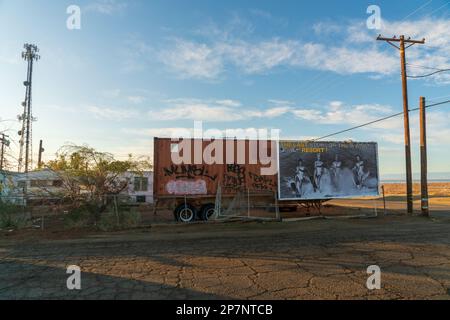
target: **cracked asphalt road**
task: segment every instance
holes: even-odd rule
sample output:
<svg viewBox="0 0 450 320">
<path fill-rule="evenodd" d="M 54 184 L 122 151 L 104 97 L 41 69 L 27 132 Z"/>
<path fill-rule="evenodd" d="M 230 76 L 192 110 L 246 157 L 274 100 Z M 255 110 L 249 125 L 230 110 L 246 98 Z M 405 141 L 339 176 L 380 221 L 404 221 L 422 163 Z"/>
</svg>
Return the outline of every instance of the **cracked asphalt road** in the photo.
<svg viewBox="0 0 450 320">
<path fill-rule="evenodd" d="M 417 217 L 384 217 L 375 219 L 345 220 L 319 220 L 290 223 L 250 223 L 156 227 L 144 230 L 93 236 L 73 240 L 16 242 L 0 238 L 0 299 L 252 299 L 450 299 L 450 218 L 441 218 L 430 220 Z M 79 265 L 82 271 L 81 282 L 82 290 L 70 292 L 66 287 L 68 265 Z M 366 287 L 367 268 L 371 265 L 378 265 L 381 269 L 382 290 L 369 291 Z"/>
</svg>

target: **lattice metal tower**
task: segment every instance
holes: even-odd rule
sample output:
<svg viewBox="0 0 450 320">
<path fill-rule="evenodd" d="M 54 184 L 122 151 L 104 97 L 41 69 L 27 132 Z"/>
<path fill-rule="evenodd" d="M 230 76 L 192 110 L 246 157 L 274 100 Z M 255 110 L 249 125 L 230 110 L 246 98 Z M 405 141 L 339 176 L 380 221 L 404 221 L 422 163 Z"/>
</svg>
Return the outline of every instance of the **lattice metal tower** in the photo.
<svg viewBox="0 0 450 320">
<path fill-rule="evenodd" d="M 26 44 L 24 46 L 25 51 L 22 52 L 22 58 L 28 63 L 27 74 L 27 79 L 24 83 L 25 88 L 26 86 L 25 101 L 22 103 L 23 113 L 17 117 L 22 123 L 22 128 L 19 132 L 20 137 L 20 149 L 18 171 L 28 173 L 32 166 L 33 159 L 32 158 L 32 122 L 36 120 L 32 115 L 32 84 L 33 66 L 33 62 L 40 60 L 39 50 L 36 45 Z"/>
</svg>

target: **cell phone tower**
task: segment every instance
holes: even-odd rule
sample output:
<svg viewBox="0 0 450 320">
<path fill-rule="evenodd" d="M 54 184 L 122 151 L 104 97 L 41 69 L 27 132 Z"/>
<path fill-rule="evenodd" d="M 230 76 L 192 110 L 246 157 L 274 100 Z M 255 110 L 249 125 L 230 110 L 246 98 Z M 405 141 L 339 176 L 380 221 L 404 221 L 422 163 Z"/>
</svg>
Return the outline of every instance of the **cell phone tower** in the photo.
<svg viewBox="0 0 450 320">
<path fill-rule="evenodd" d="M 19 142 L 20 146 L 20 150 L 18 167 L 18 171 L 28 173 L 32 166 L 33 159 L 32 158 L 32 122 L 36 120 L 32 114 L 32 85 L 33 65 L 34 61 L 38 61 L 40 58 L 38 46 L 31 44 L 24 44 L 24 50 L 22 53 L 22 58 L 28 63 L 27 72 L 27 80 L 23 83 L 26 88 L 25 99 L 22 105 L 23 113 L 17 117 L 22 123 L 22 128 L 18 133 L 21 138 Z"/>
</svg>

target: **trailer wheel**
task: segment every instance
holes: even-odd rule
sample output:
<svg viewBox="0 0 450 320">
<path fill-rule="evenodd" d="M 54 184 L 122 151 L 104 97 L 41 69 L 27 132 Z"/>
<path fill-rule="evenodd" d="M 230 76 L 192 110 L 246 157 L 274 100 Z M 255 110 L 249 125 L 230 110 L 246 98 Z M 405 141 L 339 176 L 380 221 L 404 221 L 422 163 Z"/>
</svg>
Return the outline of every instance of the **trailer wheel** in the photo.
<svg viewBox="0 0 450 320">
<path fill-rule="evenodd" d="M 188 204 L 183 204 L 181 205 L 175 209 L 175 213 L 178 221 L 185 223 L 189 223 L 194 221 L 196 216 L 196 209 L 192 206 Z"/>
<path fill-rule="evenodd" d="M 203 221 L 207 221 L 214 215 L 215 211 L 215 205 L 213 204 L 207 204 L 203 206 L 202 207 L 200 212 L 201 218 Z"/>
</svg>

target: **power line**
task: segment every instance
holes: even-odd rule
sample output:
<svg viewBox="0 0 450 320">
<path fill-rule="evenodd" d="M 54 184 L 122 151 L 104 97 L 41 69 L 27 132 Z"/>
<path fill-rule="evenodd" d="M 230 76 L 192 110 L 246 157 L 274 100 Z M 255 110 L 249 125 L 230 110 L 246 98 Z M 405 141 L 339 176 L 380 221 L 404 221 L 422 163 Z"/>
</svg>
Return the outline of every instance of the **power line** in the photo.
<svg viewBox="0 0 450 320">
<path fill-rule="evenodd" d="M 432 105 L 427 105 L 426 108 L 428 108 L 441 105 L 445 104 L 450 103 L 450 100 L 447 100 L 442 102 L 431 104 Z M 410 111 L 415 111 L 420 109 L 418 108 L 414 109 Z"/>
<path fill-rule="evenodd" d="M 404 114 L 404 112 L 400 112 L 389 116 L 374 120 L 354 127 L 336 132 L 316 139 L 311 140 L 313 141 L 317 141 L 344 133 L 358 129 L 367 126 L 393 118 L 397 117 Z M 445 104 L 450 103 L 450 99 L 445 101 L 428 105 L 424 108 L 429 108 Z M 417 111 L 421 109 L 419 108 L 409 110 L 409 112 Z"/>
<path fill-rule="evenodd" d="M 440 7 L 430 13 L 430 15 L 434 14 L 435 13 L 443 8 L 449 4 L 450 4 L 450 1 L 446 3 Z"/>
<path fill-rule="evenodd" d="M 432 67 L 420 65 L 408 63 L 406 65 L 410 66 L 415 67 L 426 69 L 435 70 L 443 70 L 447 68 L 442 68 Z"/>
<path fill-rule="evenodd" d="M 450 71 L 450 67 L 449 69 L 444 69 L 433 72 L 428 74 L 417 76 L 406 76 L 409 78 L 423 78 L 431 76 L 442 72 L 446 72 Z"/>
<path fill-rule="evenodd" d="M 413 15 L 417 12 L 429 5 L 433 0 L 431 0 L 429 1 L 415 10 L 411 13 L 404 17 L 401 21 L 402 22 L 404 21 L 409 17 Z"/>
<path fill-rule="evenodd" d="M 428 102 L 430 102 L 434 103 L 439 99 L 449 98 L 450 96 L 450 95 L 446 95 L 446 96 L 435 97 L 431 99 L 427 99 Z"/>
</svg>

